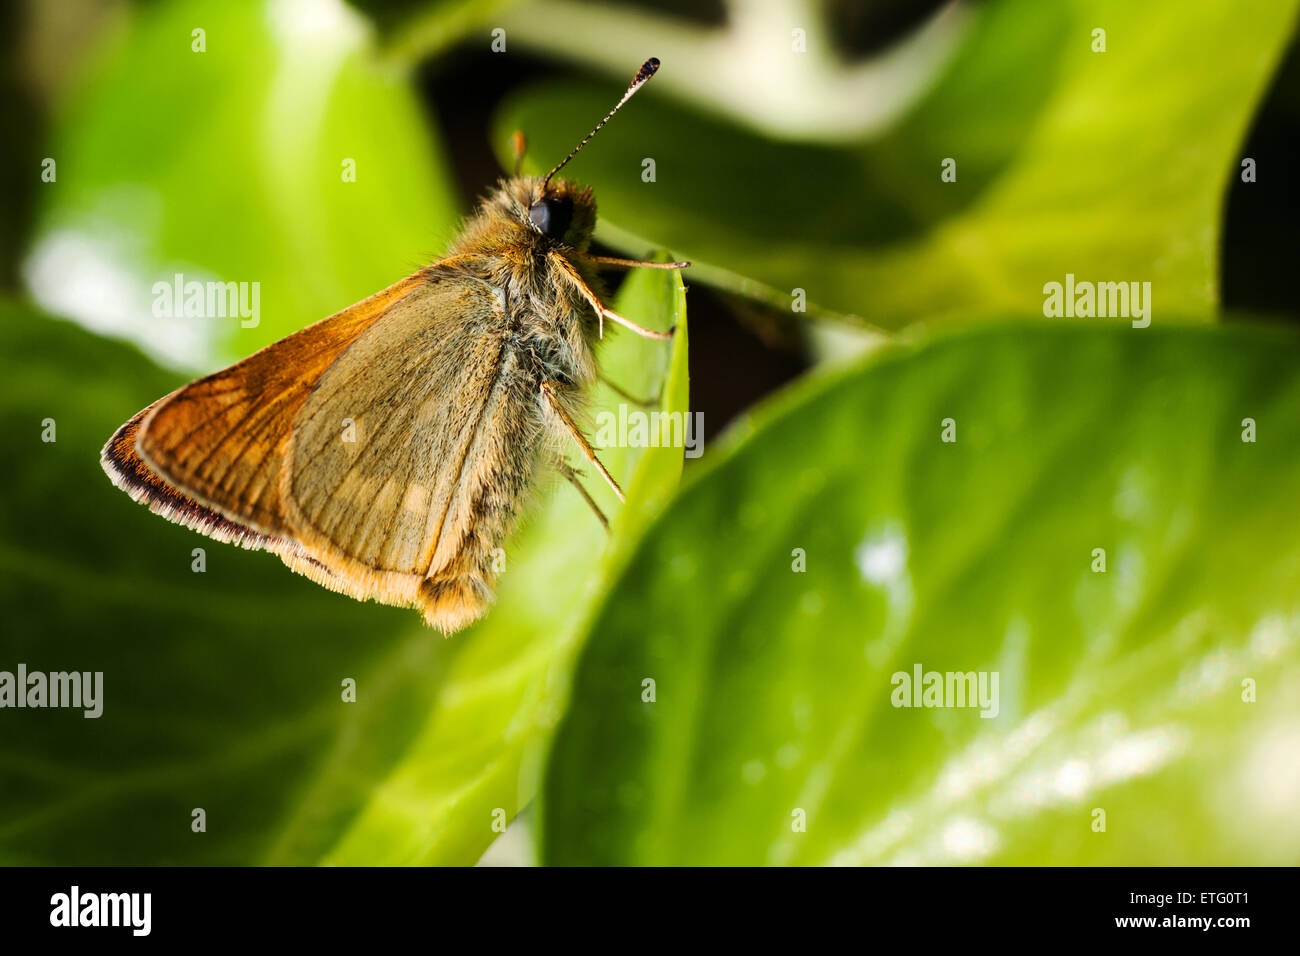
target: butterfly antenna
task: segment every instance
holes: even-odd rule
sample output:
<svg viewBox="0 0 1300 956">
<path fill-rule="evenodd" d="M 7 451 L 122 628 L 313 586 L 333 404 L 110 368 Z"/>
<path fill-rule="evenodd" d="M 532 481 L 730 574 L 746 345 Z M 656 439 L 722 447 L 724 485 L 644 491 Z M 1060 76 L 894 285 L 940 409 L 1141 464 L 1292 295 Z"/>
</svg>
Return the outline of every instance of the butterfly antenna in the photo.
<svg viewBox="0 0 1300 956">
<path fill-rule="evenodd" d="M 650 57 L 641 67 L 620 100 L 581 142 L 555 167 L 548 174 L 543 182 L 543 193 L 552 177 L 564 167 L 595 135 L 636 92 L 653 76 L 660 66 L 660 61 L 654 57 Z"/>
</svg>

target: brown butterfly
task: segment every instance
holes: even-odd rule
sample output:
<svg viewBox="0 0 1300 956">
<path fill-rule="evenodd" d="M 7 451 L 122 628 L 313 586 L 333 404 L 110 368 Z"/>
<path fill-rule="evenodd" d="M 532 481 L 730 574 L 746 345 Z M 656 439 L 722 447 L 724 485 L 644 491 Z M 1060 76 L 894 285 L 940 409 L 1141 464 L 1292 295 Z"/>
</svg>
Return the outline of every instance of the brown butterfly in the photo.
<svg viewBox="0 0 1300 956">
<path fill-rule="evenodd" d="M 571 440 L 621 498 L 623 494 L 573 420 L 579 396 L 598 377 L 594 350 L 607 318 L 651 339 L 672 336 L 643 328 L 603 306 L 593 289 L 595 270 L 603 266 L 677 268 L 689 263 L 655 263 L 596 256 L 587 252 L 596 219 L 591 191 L 553 177 L 659 68 L 653 57 L 644 64 L 614 109 L 544 178 L 514 176 L 486 198 L 443 258 L 386 289 L 154 402 L 121 427 L 102 450 L 101 462 L 114 483 L 156 513 L 216 539 L 274 552 L 293 570 L 353 598 L 420 608 L 427 623 L 450 634 L 480 616 L 493 598 L 493 553 L 515 522 L 522 497 L 540 466 L 552 464 L 597 508 L 557 449 Z"/>
</svg>

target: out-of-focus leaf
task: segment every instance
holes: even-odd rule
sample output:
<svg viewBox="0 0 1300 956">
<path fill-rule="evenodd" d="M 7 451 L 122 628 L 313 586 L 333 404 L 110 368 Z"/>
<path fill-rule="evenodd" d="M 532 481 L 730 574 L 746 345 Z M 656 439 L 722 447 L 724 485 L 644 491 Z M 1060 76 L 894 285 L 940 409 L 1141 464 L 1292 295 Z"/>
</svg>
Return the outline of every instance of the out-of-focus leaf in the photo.
<svg viewBox="0 0 1300 956">
<path fill-rule="evenodd" d="M 103 671 L 103 715 L 89 720 L 76 710 L 5 710 L 0 758 L 0 860 L 7 864 L 248 864 L 265 860 L 279 833 L 293 826 L 298 861 L 316 859 L 365 799 L 368 784 L 400 758 L 422 716 L 436 701 L 448 662 L 462 646 L 420 626 L 413 612 L 349 602 L 290 572 L 274 557 L 221 544 L 155 517 L 109 484 L 98 463 L 99 448 L 131 412 L 179 385 L 176 376 L 153 366 L 134 349 L 7 303 L 0 310 L 0 426 L 13 443 L 14 459 L 2 473 L 0 522 L 0 599 L 7 615 L 0 642 L 0 671 Z M 306 783 L 323 775 L 334 782 L 326 800 L 322 796 Z M 191 811 L 206 810 L 207 833 L 191 832 Z M 343 679 L 357 681 L 357 704 L 342 702 Z M 206 571 L 192 571 L 196 548 L 203 548 Z M 53 420 L 55 442 L 42 442 L 45 420 Z"/>
<path fill-rule="evenodd" d="M 1072 274 L 1090 281 L 1151 281 L 1158 314 L 1205 320 L 1218 304 L 1216 261 L 1224 180 L 1236 172 L 1238 145 L 1295 22 L 1295 0 L 1262 0 L 1230 6 L 1179 2 L 993 0 L 972 9 L 974 21 L 962 47 L 928 94 L 891 129 L 869 141 L 837 147 L 773 141 L 732 123 L 683 108 L 658 94 L 654 82 L 572 163 L 567 174 L 594 187 L 602 209 L 602 235 L 613 243 L 660 244 L 694 261 L 695 276 L 790 307 L 792 290 L 803 289 L 810 304 L 890 328 L 953 313 L 1042 312 L 1044 284 Z M 617 97 L 619 86 L 615 81 L 551 84 L 523 94 L 499 116 L 497 140 L 505 157 L 513 128 L 528 132 L 532 169 L 543 170 L 568 152 Z M 645 48 L 645 38 L 625 49 L 628 75 L 651 52 L 663 57 L 662 73 L 712 69 L 712 63 Z M 571 44 L 601 46 L 600 63 L 609 61 L 609 36 L 572 30 Z M 762 59 L 764 70 L 780 71 L 793 53 L 786 42 Z M 942 162 L 956 162 L 956 182 L 941 181 Z M 1094 29 L 1105 29 L 1106 52 L 1093 52 Z M 654 182 L 643 181 L 646 159 L 655 161 Z"/>
<path fill-rule="evenodd" d="M 460 213 L 441 158 L 431 147 L 429 124 L 403 73 L 373 64 L 368 29 L 360 16 L 341 4 L 280 0 L 218 4 L 183 1 L 133 7 L 58 117 L 50 154 L 57 162 L 57 182 L 45 184 L 38 236 L 26 267 L 29 283 L 40 302 L 95 329 L 127 337 L 170 364 L 199 369 L 240 357 L 395 281 L 442 252 Z M 155 282 L 172 283 L 177 272 L 187 280 L 258 283 L 259 324 L 247 327 L 239 316 L 172 317 L 155 315 Z"/>
<path fill-rule="evenodd" d="M 492 30 L 505 10 L 521 0 L 350 0 L 354 6 L 364 9 L 375 21 L 384 34 L 385 55 L 395 63 L 412 63 L 424 59 L 434 59 L 444 54 L 448 47 L 478 30 L 485 46 L 494 40 Z"/>
<path fill-rule="evenodd" d="M 541 799 L 542 863 L 567 864 L 993 863 L 998 864 L 1294 864 L 1300 857 L 1300 795 L 1294 767 L 1300 731 L 1300 415 L 1296 333 L 1250 326 L 1138 330 L 1019 322 L 887 351 L 852 369 L 799 388 L 762 413 L 657 519 L 598 609 L 573 677 L 572 702 L 556 735 Z M 998 674 L 997 709 L 894 707 L 894 674 L 924 671 Z M 645 678 L 655 680 L 655 702 L 642 700 Z"/>
</svg>

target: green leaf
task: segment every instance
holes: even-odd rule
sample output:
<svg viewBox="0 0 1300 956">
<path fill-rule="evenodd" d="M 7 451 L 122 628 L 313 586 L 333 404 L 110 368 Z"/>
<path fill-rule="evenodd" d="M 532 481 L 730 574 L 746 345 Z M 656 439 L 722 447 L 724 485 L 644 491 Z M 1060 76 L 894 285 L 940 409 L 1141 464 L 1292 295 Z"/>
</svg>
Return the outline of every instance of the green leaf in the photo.
<svg viewBox="0 0 1300 956">
<path fill-rule="evenodd" d="M 611 541 L 578 495 L 563 481 L 545 490 L 517 541 L 508 542 L 499 604 L 479 625 L 448 640 L 420 625 L 415 612 L 350 601 L 291 573 L 272 556 L 223 545 L 161 520 L 112 487 L 97 464 L 101 443 L 135 410 L 181 383 L 127 347 L 7 303 L 0 307 L 0 426 L 13 442 L 14 459 L 0 477 L 0 496 L 24 506 L 0 512 L 0 599 L 9 614 L 0 641 L 0 669 L 104 671 L 104 715 L 90 721 L 74 710 L 5 710 L 0 767 L 0 863 L 20 864 L 474 863 L 492 841 L 492 809 L 515 813 L 535 789 L 536 761 L 562 703 L 557 695 L 575 647 L 576 623 L 653 505 L 669 495 L 681 468 L 681 448 L 611 449 L 603 456 L 630 494 Z M 612 380 L 653 393 L 670 369 L 663 407 L 685 409 L 685 293 L 676 272 L 634 275 L 615 304 L 619 311 L 655 328 L 680 327 L 674 344 L 645 342 L 613 329 L 603 354 Z M 587 472 L 585 483 L 612 516 L 615 504 Z M 207 833 L 190 832 L 192 809 L 207 813 Z M 341 681 L 356 680 L 357 703 L 342 702 Z M 193 572 L 193 548 L 205 549 L 206 572 Z M 55 442 L 41 441 L 46 418 L 55 421 Z M 613 401 L 599 389 L 593 409 Z"/>
<path fill-rule="evenodd" d="M 1162 314 L 1202 321 L 1213 314 L 1219 298 L 1216 272 L 1224 183 L 1237 170 L 1239 143 L 1295 23 L 1296 1 L 1257 0 L 1240 5 L 1148 2 L 1001 0 L 974 7 L 962 43 L 927 95 L 884 132 L 841 145 L 778 141 L 721 116 L 728 103 L 706 114 L 665 97 L 658 78 L 571 164 L 569 175 L 594 187 L 602 212 L 601 236 L 614 244 L 660 245 L 694 261 L 693 276 L 789 307 L 794 289 L 805 289 L 809 303 L 894 329 L 922 318 L 979 313 L 1042 314 L 1044 284 L 1071 274 L 1090 281 L 1151 281 Z M 623 31 L 624 47 L 604 32 L 580 29 L 563 18 L 583 16 L 572 4 L 551 3 L 544 17 L 524 6 L 513 37 L 555 53 L 560 33 L 571 57 L 607 68 L 613 55 L 622 54 L 629 76 L 653 44 L 676 88 L 717 86 L 716 65 L 738 43 L 723 33 L 712 56 L 691 44 L 675 59 L 670 55 L 683 30 Z M 613 81 L 550 84 L 524 93 L 497 118 L 497 143 L 506 157 L 511 129 L 523 129 L 530 137 L 530 169 L 543 170 L 565 154 L 609 107 L 619 88 Z M 795 71 L 786 28 L 779 51 L 761 53 L 763 72 Z M 940 181 L 943 159 L 956 159 L 956 182 Z M 1106 29 L 1106 52 L 1092 52 L 1094 28 Z M 655 160 L 655 182 L 641 179 L 646 159 Z"/>
<path fill-rule="evenodd" d="M 675 499 L 647 533 L 594 617 L 545 776 L 540 859 L 551 864 L 822 864 L 826 863 L 1279 864 L 1300 860 L 1300 795 L 1294 771 L 1300 713 L 1300 405 L 1294 332 L 1249 326 L 1138 330 L 1024 321 L 890 349 L 845 372 L 805 384 L 762 412 Z M 998 710 L 896 707 L 891 696 L 917 664 L 927 672 L 999 674 Z M 656 701 L 642 702 L 644 679 L 655 680 Z M 1105 811 L 1105 832 L 1094 832 L 1095 810 Z M 950 418 L 956 441 L 942 440 Z"/>
<path fill-rule="evenodd" d="M 568 675 L 591 606 L 602 596 L 648 520 L 661 509 L 677 485 L 683 467 L 681 447 L 631 448 L 609 447 L 598 453 L 628 494 L 622 507 L 589 466 L 583 483 L 611 519 L 612 538 L 602 530 L 587 505 L 565 482 L 528 524 L 501 580 L 497 605 L 487 618 L 460 637 L 466 648 L 452 666 L 447 686 L 399 763 L 373 791 L 365 808 L 325 859 L 332 864 L 462 863 L 477 859 L 497 835 L 493 813 L 499 808 L 511 820 L 535 795 L 542 758 L 567 697 Z M 688 400 L 685 292 L 678 271 L 645 270 L 631 274 L 614 304 L 615 310 L 652 329 L 677 328 L 672 344 L 648 342 L 607 323 L 602 365 L 607 378 L 632 395 L 650 396 L 662 392 L 659 411 L 686 414 Z M 596 425 L 601 412 L 615 414 L 624 399 L 602 385 L 593 395 Z M 581 460 L 565 449 L 569 462 L 580 466 Z"/>
<path fill-rule="evenodd" d="M 445 56 L 448 48 L 475 31 L 482 31 L 481 35 L 493 39 L 491 28 L 499 25 L 501 12 L 520 0 L 400 0 L 396 3 L 389 3 L 384 0 L 352 0 L 353 4 L 361 8 L 374 19 L 386 36 L 384 40 L 385 54 L 394 62 L 409 64 Z"/>
<path fill-rule="evenodd" d="M 185 0 L 130 8 L 72 99 L 58 114 L 49 155 L 57 159 L 57 181 L 44 186 L 38 234 L 27 264 L 28 282 L 43 305 L 95 329 L 127 337 L 170 365 L 196 369 L 235 359 L 381 289 L 430 261 L 454 234 L 460 211 L 449 175 L 406 74 L 373 63 L 369 31 L 361 17 L 342 5 L 238 2 L 219 5 Z M 259 287 L 257 325 L 238 316 L 175 317 L 155 314 L 155 283 L 173 284 L 177 272 L 187 281 L 245 282 Z M 195 52 L 192 31 L 202 29 L 205 52 Z"/>
</svg>

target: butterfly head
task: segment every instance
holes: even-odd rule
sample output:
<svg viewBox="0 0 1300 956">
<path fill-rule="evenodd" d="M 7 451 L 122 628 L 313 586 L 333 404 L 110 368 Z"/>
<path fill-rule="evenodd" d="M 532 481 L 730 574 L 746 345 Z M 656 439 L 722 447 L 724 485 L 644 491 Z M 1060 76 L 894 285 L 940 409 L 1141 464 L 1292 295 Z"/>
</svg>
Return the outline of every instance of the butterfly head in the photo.
<svg viewBox="0 0 1300 956">
<path fill-rule="evenodd" d="M 595 205 L 590 190 L 555 177 L 582 149 L 613 116 L 658 70 L 661 61 L 652 57 L 643 64 L 619 101 L 577 146 L 543 178 L 522 178 L 517 175 L 521 164 L 525 145 L 522 133 L 515 133 L 516 178 L 508 182 L 502 191 L 510 205 L 523 208 L 523 222 L 536 234 L 547 240 L 585 249 L 595 225 Z"/>
<path fill-rule="evenodd" d="M 527 198 L 527 206 L 524 218 L 528 227 L 546 239 L 565 244 L 576 248 L 585 249 L 590 239 L 596 223 L 596 208 L 591 189 L 566 180 L 554 179 L 547 183 L 539 179 L 527 180 L 524 194 Z"/>
</svg>

